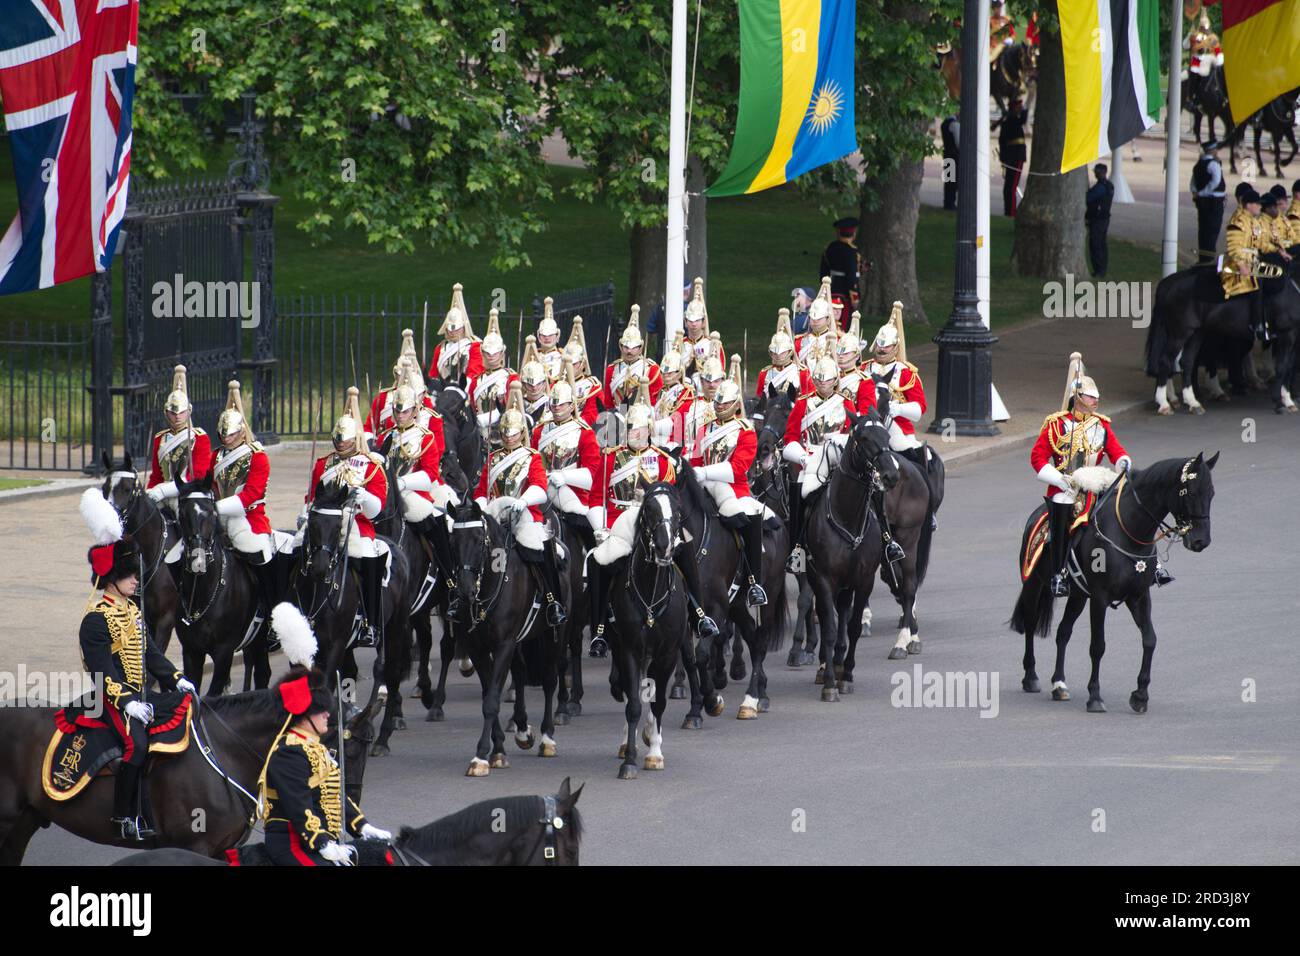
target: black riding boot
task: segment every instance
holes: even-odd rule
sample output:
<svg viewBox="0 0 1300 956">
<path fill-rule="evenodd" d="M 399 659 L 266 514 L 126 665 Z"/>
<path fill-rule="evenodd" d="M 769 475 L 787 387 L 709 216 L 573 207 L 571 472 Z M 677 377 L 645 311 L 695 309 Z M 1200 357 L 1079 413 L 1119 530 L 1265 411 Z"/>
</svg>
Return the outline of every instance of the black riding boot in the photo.
<svg viewBox="0 0 1300 956">
<path fill-rule="evenodd" d="M 803 514 L 803 503 L 798 484 L 791 483 L 788 492 L 788 496 L 790 515 L 789 527 L 792 549 L 785 565 L 786 570 L 792 573 L 800 573 L 806 568 L 806 561 L 803 552 L 802 528 Z"/>
<path fill-rule="evenodd" d="M 1250 292 L 1251 318 L 1251 325 L 1255 334 L 1263 344 L 1269 344 L 1270 337 L 1265 317 L 1263 295 L 1262 291 Z"/>
<path fill-rule="evenodd" d="M 762 574 L 762 539 L 764 516 L 762 511 L 756 515 L 748 516 L 744 532 L 745 554 L 749 573 L 748 578 L 747 606 L 754 607 L 766 605 L 768 600 L 760 581 Z"/>
<path fill-rule="evenodd" d="M 716 622 L 706 614 L 702 606 L 702 590 L 695 550 L 688 546 L 679 546 L 674 554 L 674 561 L 683 578 L 688 600 L 689 609 L 699 637 L 706 638 L 716 636 L 719 632 Z"/>
<path fill-rule="evenodd" d="M 594 658 L 604 658 L 608 652 L 608 645 L 604 635 L 609 609 L 607 605 L 609 590 L 614 571 L 612 567 L 603 566 L 593 559 L 587 565 L 587 585 L 590 607 L 591 639 L 588 655 Z"/>
<path fill-rule="evenodd" d="M 546 618 L 549 626 L 558 627 L 564 624 L 569 617 L 561 599 L 562 595 L 558 556 L 554 537 L 547 539 L 544 544 L 544 559 L 540 569 L 545 583 Z"/>
<path fill-rule="evenodd" d="M 362 629 L 356 646 L 363 647 L 376 647 L 382 639 L 383 629 L 383 581 L 386 564 L 386 556 L 382 556 L 350 559 L 356 564 L 360 581 L 362 605 L 367 627 Z"/>
<path fill-rule="evenodd" d="M 1068 551 L 1069 528 L 1073 517 L 1074 507 L 1072 503 L 1060 503 L 1052 501 L 1049 505 L 1050 535 L 1049 544 L 1050 567 L 1052 575 L 1050 585 L 1051 594 L 1056 597 L 1066 597 L 1070 592 L 1065 570 Z"/>
<path fill-rule="evenodd" d="M 273 555 L 271 560 L 261 564 L 251 565 L 254 575 L 260 604 L 264 621 L 269 620 L 272 610 L 277 602 L 279 595 L 278 568 Z M 267 628 L 268 651 L 276 651 L 280 644 L 273 631 Z"/>
<path fill-rule="evenodd" d="M 122 838 L 139 840 L 143 839 L 138 830 L 135 810 L 138 802 L 138 792 L 142 767 L 121 763 L 118 768 L 115 780 L 115 787 L 113 805 L 113 815 L 110 822 L 119 826 Z"/>
<path fill-rule="evenodd" d="M 872 501 L 881 529 L 884 548 L 884 557 L 888 562 L 893 563 L 904 560 L 906 556 L 906 552 L 893 537 L 886 517 L 883 492 L 878 491 L 873 494 Z"/>
</svg>

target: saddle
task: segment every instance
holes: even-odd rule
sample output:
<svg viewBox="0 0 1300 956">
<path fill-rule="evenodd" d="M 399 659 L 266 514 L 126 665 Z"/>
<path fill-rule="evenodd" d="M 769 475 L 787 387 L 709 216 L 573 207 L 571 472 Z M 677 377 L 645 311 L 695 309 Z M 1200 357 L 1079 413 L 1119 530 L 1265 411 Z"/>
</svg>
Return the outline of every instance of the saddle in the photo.
<svg viewBox="0 0 1300 956">
<path fill-rule="evenodd" d="M 391 845 L 384 841 L 371 839 L 361 839 L 348 842 L 357 850 L 356 866 L 395 866 Z M 225 850 L 225 858 L 228 865 L 233 866 L 258 867 L 275 865 L 269 856 L 264 843 L 250 843 Z"/>
<path fill-rule="evenodd" d="M 1044 500 L 1030 516 L 1031 529 L 1026 542 L 1025 550 L 1021 557 L 1021 572 L 1022 582 L 1029 579 L 1047 545 L 1048 533 L 1050 524 L 1047 504 Z M 1082 498 L 1076 500 L 1074 505 L 1075 515 L 1070 525 L 1070 537 L 1074 536 L 1078 529 L 1089 522 L 1090 516 L 1098 496 L 1092 492 L 1086 492 Z"/>
<path fill-rule="evenodd" d="M 124 751 L 122 741 L 107 715 L 90 716 L 87 703 L 79 702 L 61 709 L 54 714 L 55 729 L 46 750 L 41 769 L 41 782 L 45 793 L 52 801 L 67 801 L 76 796 L 97 776 L 114 774 Z M 154 719 L 148 729 L 150 759 L 174 756 L 188 748 L 192 717 L 191 694 L 176 691 L 154 695 L 152 702 L 155 710 Z"/>
<path fill-rule="evenodd" d="M 1218 304 L 1224 301 L 1224 291 L 1219 273 L 1214 262 L 1195 265 L 1190 267 L 1195 277 L 1193 291 L 1196 300 L 1206 304 Z"/>
</svg>

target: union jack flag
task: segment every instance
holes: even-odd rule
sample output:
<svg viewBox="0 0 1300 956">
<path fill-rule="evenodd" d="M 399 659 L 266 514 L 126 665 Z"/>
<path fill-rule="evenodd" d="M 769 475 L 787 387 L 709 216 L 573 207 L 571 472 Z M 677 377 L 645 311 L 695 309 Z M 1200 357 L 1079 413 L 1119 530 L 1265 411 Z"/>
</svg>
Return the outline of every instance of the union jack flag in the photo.
<svg viewBox="0 0 1300 956">
<path fill-rule="evenodd" d="M 44 288 L 109 268 L 127 202 L 131 144 L 131 115 L 136 61 L 139 0 L 6 0 L 0 24 L 0 93 L 18 190 L 18 213 L 0 241 L 0 294 Z"/>
</svg>

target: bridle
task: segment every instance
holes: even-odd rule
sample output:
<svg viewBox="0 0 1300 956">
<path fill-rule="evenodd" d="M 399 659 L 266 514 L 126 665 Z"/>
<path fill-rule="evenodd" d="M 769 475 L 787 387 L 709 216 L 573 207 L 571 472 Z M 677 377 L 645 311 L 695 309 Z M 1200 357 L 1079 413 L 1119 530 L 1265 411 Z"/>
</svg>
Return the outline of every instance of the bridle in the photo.
<svg viewBox="0 0 1300 956">
<path fill-rule="evenodd" d="M 522 859 L 525 863 L 533 858 L 540 848 L 546 866 L 557 865 L 556 833 L 568 825 L 558 811 L 558 802 L 555 795 L 547 795 L 539 798 L 542 802 L 542 810 L 537 822 L 542 825 L 537 839 L 527 856 Z M 417 865 L 430 868 L 433 864 L 411 849 L 402 847 L 396 840 L 389 845 L 391 849 L 403 866 Z"/>
<path fill-rule="evenodd" d="M 186 546 L 186 556 L 182 578 L 188 576 L 194 581 L 188 599 L 182 587 L 177 588 L 184 613 L 183 619 L 187 625 L 194 625 L 211 609 L 227 582 L 226 573 L 225 548 L 218 546 L 216 534 L 206 542 L 195 536 L 196 547 L 191 548 L 182 528 L 181 534 Z M 213 562 L 216 566 L 218 580 L 212 591 L 206 604 L 196 613 L 192 612 L 193 603 L 198 591 L 200 581 L 211 573 L 207 567 Z M 214 502 L 213 514 L 215 519 L 215 500 L 210 493 L 195 491 L 183 496 L 186 501 L 208 500 Z M 188 560 L 199 553 L 204 557 L 204 571 L 198 573 L 189 570 Z M 178 513 L 183 514 L 184 505 L 178 506 Z"/>
<path fill-rule="evenodd" d="M 1115 512 L 1120 528 L 1131 541 L 1142 546 L 1153 546 L 1162 539 L 1167 539 L 1173 542 L 1180 540 L 1198 524 L 1209 520 L 1209 515 L 1185 513 L 1181 515 L 1171 510 L 1175 520 L 1172 524 L 1163 517 L 1155 515 L 1142 501 L 1135 486 L 1129 486 L 1135 503 L 1142 512 L 1155 524 L 1159 531 L 1151 541 L 1143 541 L 1132 534 L 1124 524 L 1118 503 L 1123 492 L 1122 486 L 1115 496 Z M 1194 461 L 1185 462 L 1180 474 L 1180 486 L 1178 494 L 1179 499 L 1188 497 L 1190 482 L 1197 479 L 1194 473 L 1189 476 L 1189 469 Z M 1119 481 L 1119 485 L 1127 485 L 1127 472 Z"/>
<path fill-rule="evenodd" d="M 495 586 L 486 601 L 480 599 L 484 577 L 494 573 L 487 565 L 487 559 L 493 548 L 492 534 L 487 515 L 479 512 L 477 517 L 469 520 L 453 519 L 451 533 L 482 528 L 482 547 L 477 551 L 478 562 L 473 564 L 461 562 L 457 565 L 456 572 L 448 577 L 448 588 L 458 589 L 457 581 L 461 573 L 472 575 L 475 583 L 472 595 L 459 595 L 469 602 L 471 626 L 485 620 L 501 596 L 507 576 L 505 568 L 495 575 Z M 498 523 L 504 535 L 502 546 L 503 552 L 508 554 L 513 544 L 513 529 L 511 525 Z"/>
<path fill-rule="evenodd" d="M 673 528 L 671 516 L 658 504 L 658 499 L 667 495 L 666 490 L 654 493 L 648 493 L 643 499 L 637 521 L 638 533 L 629 565 L 626 587 L 640 606 L 648 627 L 654 627 L 657 616 L 668 603 L 672 593 L 671 569 L 673 565 L 671 554 L 667 562 L 662 561 L 654 549 L 653 537 L 656 529 L 664 526 L 671 541 L 675 542 L 678 536 Z M 630 569 L 636 564 L 635 557 L 638 549 L 645 553 L 656 570 L 648 599 Z M 646 520 L 646 507 L 653 500 L 660 517 L 656 520 Z M 662 586 L 662 596 L 658 596 Z"/>
<path fill-rule="evenodd" d="M 848 542 L 852 550 L 856 550 L 865 539 L 872 513 L 871 500 L 877 491 L 884 491 L 884 482 L 877 466 L 878 457 L 887 451 L 887 445 L 882 447 L 864 463 L 860 464 L 849 454 L 850 450 L 856 454 L 866 442 L 866 438 L 851 434 L 850 449 L 846 449 L 836 474 L 853 482 L 865 489 L 864 504 L 860 524 L 856 533 L 852 532 L 836 517 L 829 492 L 825 495 L 827 519 L 833 529 Z M 860 467 L 864 472 L 860 475 L 854 472 Z M 846 463 L 854 467 L 846 467 Z"/>
<path fill-rule="evenodd" d="M 144 490 L 136 472 L 120 471 L 110 473 L 108 477 L 110 494 L 105 497 L 112 503 L 126 531 L 130 516 L 144 498 Z M 157 554 L 148 567 L 144 567 L 144 556 L 141 550 L 141 568 L 139 589 L 142 593 L 158 570 L 167 551 L 167 525 L 163 517 L 161 508 L 154 507 L 153 511 L 133 530 L 128 532 L 136 537 L 156 519 L 163 523 L 163 533 Z M 111 493 L 116 484 L 115 479 L 124 479 L 129 478 L 133 481 L 124 507 L 119 507 L 113 500 Z"/>
<path fill-rule="evenodd" d="M 304 539 L 303 555 L 299 568 L 299 576 L 309 576 L 309 568 L 317 551 L 322 551 L 330 556 L 323 579 L 311 575 L 313 582 L 312 595 L 316 597 L 318 590 L 317 583 L 328 584 L 318 602 L 313 600 L 312 607 L 303 609 L 308 621 L 314 623 L 316 618 L 330 601 L 331 595 L 335 595 L 334 604 L 336 610 L 342 598 L 342 583 L 347 565 L 347 550 L 346 543 L 351 532 L 351 525 L 354 519 L 353 508 L 318 507 L 314 505 L 309 509 L 308 527 Z M 333 546 L 324 543 L 313 545 L 310 524 L 310 514 L 341 517 L 338 540 Z"/>
</svg>

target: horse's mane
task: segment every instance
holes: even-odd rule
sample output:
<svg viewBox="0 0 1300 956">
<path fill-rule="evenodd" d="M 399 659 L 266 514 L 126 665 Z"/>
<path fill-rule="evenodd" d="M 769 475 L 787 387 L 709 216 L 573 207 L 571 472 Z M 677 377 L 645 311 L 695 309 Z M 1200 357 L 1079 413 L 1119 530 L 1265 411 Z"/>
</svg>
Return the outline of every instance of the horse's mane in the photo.
<svg viewBox="0 0 1300 956">
<path fill-rule="evenodd" d="M 683 460 L 683 465 L 677 474 L 676 488 L 683 489 L 695 509 L 707 513 L 707 503 L 705 494 L 696 476 L 693 468 Z"/>
<path fill-rule="evenodd" d="M 256 716 L 273 714 L 284 715 L 283 705 L 278 692 L 268 689 L 247 691 L 237 694 L 204 699 L 201 706 L 205 708 L 210 708 L 225 716 L 240 716 L 249 715 Z"/>
<path fill-rule="evenodd" d="M 418 828 L 402 827 L 396 839 L 397 845 L 423 856 L 449 852 L 471 837 L 487 832 L 503 832 L 512 834 L 538 825 L 544 806 L 542 798 L 535 796 L 515 796 L 484 800 Z M 578 809 L 574 807 L 568 811 L 566 822 L 571 827 L 574 840 L 580 840 L 582 835 L 582 821 Z M 504 831 L 498 815 L 499 810 L 505 812 Z"/>
</svg>

